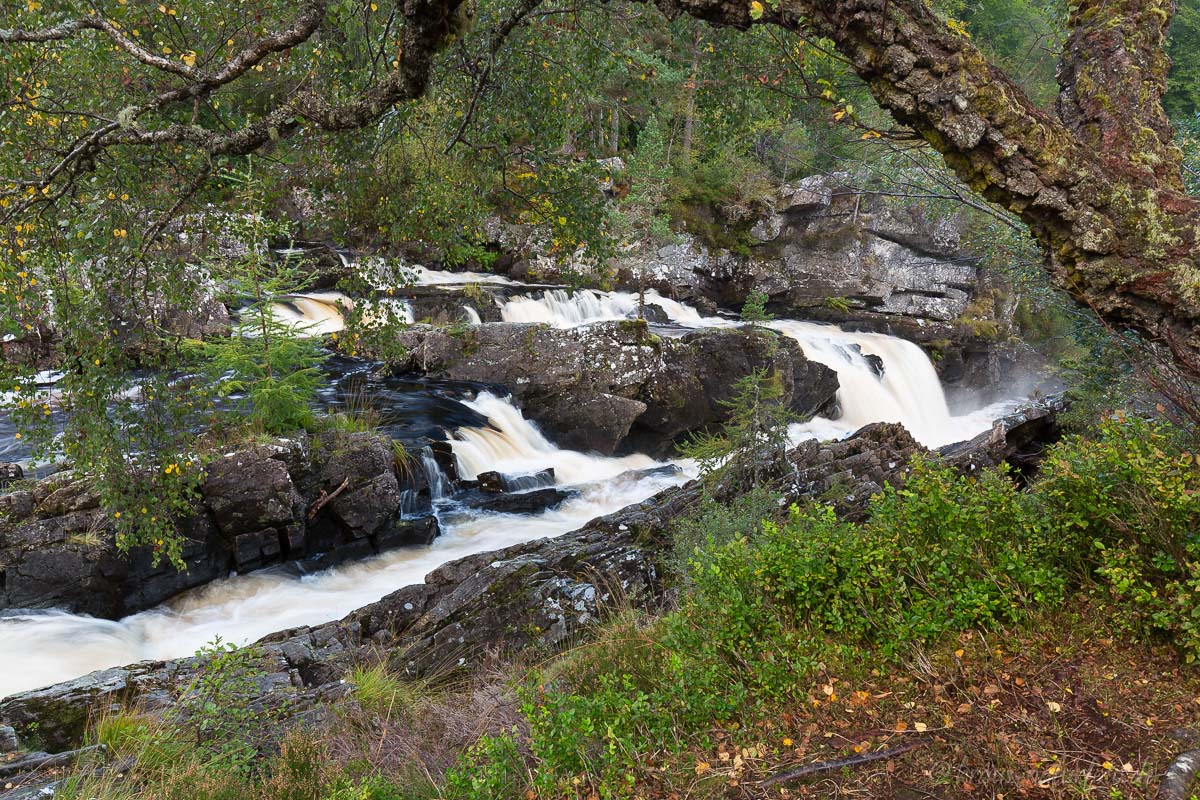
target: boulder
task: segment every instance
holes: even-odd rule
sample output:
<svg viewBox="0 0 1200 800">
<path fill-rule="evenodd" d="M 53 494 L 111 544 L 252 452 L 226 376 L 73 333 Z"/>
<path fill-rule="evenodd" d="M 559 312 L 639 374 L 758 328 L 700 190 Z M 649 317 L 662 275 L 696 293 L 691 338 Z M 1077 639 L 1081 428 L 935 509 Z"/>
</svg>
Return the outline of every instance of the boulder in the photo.
<svg viewBox="0 0 1200 800">
<path fill-rule="evenodd" d="M 4 754 L 18 751 L 20 747 L 15 730 L 10 726 L 0 726 L 0 754 Z"/>
<path fill-rule="evenodd" d="M 305 501 L 295 486 L 286 461 L 290 451 L 279 445 L 262 445 L 228 455 L 210 463 L 202 490 L 205 503 L 223 536 L 233 545 L 234 567 L 241 572 L 277 561 L 303 536 Z"/>
<path fill-rule="evenodd" d="M 650 378 L 640 396 L 647 404 L 646 412 L 638 419 L 640 426 L 672 439 L 701 426 L 724 421 L 731 414 L 727 404 L 736 395 L 734 381 L 756 370 L 771 367 L 776 371 L 784 388 L 785 402 L 792 411 L 806 418 L 825 410 L 831 405 L 838 386 L 836 374 L 826 366 L 806 360 L 795 342 L 770 331 L 745 329 L 734 336 L 722 329 L 706 329 L 687 335 L 680 343 L 676 356 Z"/>
<path fill-rule="evenodd" d="M 7 487 L 10 483 L 23 479 L 24 475 L 23 469 L 19 464 L 0 462 L 0 489 Z"/>
<path fill-rule="evenodd" d="M 811 176 L 781 188 L 774 209 L 747 221 L 727 219 L 717 212 L 712 223 L 736 239 L 742 230 L 747 245 L 735 253 L 690 235 L 667 247 L 637 246 L 616 258 L 618 281 L 631 290 L 642 283 L 679 299 L 705 297 L 730 310 L 738 310 L 752 292 L 766 292 L 775 306 L 801 318 L 811 318 L 812 309 L 840 309 L 843 319 L 854 319 L 860 313 L 946 322 L 964 314 L 979 284 L 977 267 L 960 249 L 960 220 L 954 217 L 925 215 L 918 207 L 860 191 L 849 174 Z"/>
<path fill-rule="evenodd" d="M 440 533 L 436 519 L 429 515 L 401 519 L 402 494 L 396 477 L 391 442 L 371 433 L 329 435 L 313 454 L 304 438 L 252 446 L 216 459 L 209 466 L 195 512 L 183 522 L 182 570 L 157 560 L 151 548 L 135 548 L 126 553 L 119 552 L 108 513 L 100 507 L 100 496 L 68 470 L 45 478 L 30 488 L 0 497 L 0 608 L 56 608 L 113 619 L 151 608 L 177 594 L 231 574 L 295 560 L 306 567 L 326 567 L 400 546 L 429 543 Z"/>
<path fill-rule="evenodd" d="M 483 511 L 512 514 L 534 514 L 555 508 L 570 497 L 574 493 L 549 487 L 514 493 L 490 494 L 482 492 L 467 495 L 461 501 L 470 507 Z"/>
<path fill-rule="evenodd" d="M 668 452 L 678 436 L 725 420 L 730 412 L 722 403 L 732 397 L 734 382 L 756 369 L 770 366 L 783 379 L 784 402 L 806 416 L 828 407 L 836 394 L 837 380 L 832 370 L 807 360 L 796 343 L 769 332 L 747 329 L 702 329 L 672 340 L 653 335 L 644 321 L 630 320 L 563 329 L 531 324 L 478 325 L 464 335 L 425 326 L 413 326 L 400 335 L 408 356 L 390 366 L 394 371 L 503 385 L 523 408 L 526 417 L 538 423 L 561 447 L 608 454 L 633 448 L 656 454 Z"/>
<path fill-rule="evenodd" d="M 99 499 L 85 483 L 66 471 L 43 480 L 30 491 L 17 492 L 0 499 L 0 509 L 7 511 L 0 521 L 0 608 L 62 608 L 112 619 L 151 607 L 182 591 L 227 575 L 230 558 L 224 540 L 201 510 L 185 525 L 182 553 L 184 571 L 157 560 L 151 548 L 136 548 L 124 555 L 118 553 L 108 515 L 99 508 Z"/>
</svg>

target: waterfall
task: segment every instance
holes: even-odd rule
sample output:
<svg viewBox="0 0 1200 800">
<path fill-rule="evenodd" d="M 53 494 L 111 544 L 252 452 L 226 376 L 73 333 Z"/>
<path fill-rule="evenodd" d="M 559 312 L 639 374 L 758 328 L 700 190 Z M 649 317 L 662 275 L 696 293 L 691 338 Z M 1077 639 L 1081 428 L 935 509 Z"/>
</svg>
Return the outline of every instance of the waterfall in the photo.
<svg viewBox="0 0 1200 800">
<path fill-rule="evenodd" d="M 421 462 L 430 491 L 431 502 L 446 498 L 450 493 L 450 482 L 438 463 L 431 448 L 427 446 L 421 449 Z"/>
<path fill-rule="evenodd" d="M 540 297 L 516 296 L 509 299 L 501 308 L 501 319 L 506 322 L 551 324 L 556 327 L 573 327 L 594 322 L 634 318 L 638 316 L 639 298 L 637 294 L 626 292 L 599 292 L 591 290 L 578 290 L 572 293 L 562 290 L 546 290 Z M 704 319 L 695 309 L 673 300 L 662 297 L 653 290 L 645 292 L 644 298 L 646 305 L 655 305 L 663 309 L 671 320 L 681 324 L 704 324 Z"/>
<path fill-rule="evenodd" d="M 322 292 L 288 295 L 267 306 L 267 312 L 273 320 L 294 329 L 304 336 L 321 336 L 341 331 L 346 326 L 342 310 L 354 308 L 354 301 L 340 292 Z M 243 335 L 256 335 L 255 325 L 251 321 L 239 327 Z"/>
<path fill-rule="evenodd" d="M 472 479 L 482 472 L 493 470 L 508 474 L 528 474 L 550 467 L 554 468 L 557 483 L 568 485 L 606 479 L 630 470 L 647 468 L 657 463 L 647 456 L 638 455 L 616 458 L 591 455 L 557 448 L 507 399 L 483 391 L 474 401 L 465 402 L 468 406 L 488 417 L 491 426 L 478 428 L 461 428 L 453 433 L 451 443 L 457 460 L 459 472 L 463 478 Z"/>
<path fill-rule="evenodd" d="M 420 265 L 407 265 L 406 268 L 414 274 L 417 285 L 458 285 L 474 283 L 489 283 L 503 285 L 515 285 L 515 282 L 503 276 L 486 273 L 472 272 L 456 272 L 432 270 Z"/>
<path fill-rule="evenodd" d="M 476 325 L 482 324 L 481 318 L 478 312 L 472 306 L 464 305 L 462 308 L 466 320 L 469 324 Z"/>
<path fill-rule="evenodd" d="M 339 292 L 321 292 L 288 295 L 269 305 L 268 312 L 274 320 L 292 328 L 303 336 L 321 336 L 342 331 L 346 326 L 344 311 L 356 309 L 355 300 Z M 375 300 L 382 312 L 371 309 L 364 313 L 362 323 L 366 325 L 385 324 L 391 318 L 407 323 L 412 323 L 414 318 L 412 304 L 408 301 L 389 298 Z M 240 329 L 246 335 L 255 335 L 254 324 L 243 324 Z"/>
<path fill-rule="evenodd" d="M 240 645 L 277 630 L 335 620 L 399 588 L 422 580 L 429 571 L 451 560 L 573 530 L 592 519 L 643 500 L 662 489 L 683 482 L 687 476 L 632 472 L 658 464 L 645 455 L 611 458 L 557 448 L 510 400 L 484 391 L 464 405 L 488 420 L 488 424 L 449 431 L 449 441 L 461 475 L 466 479 L 491 470 L 524 478 L 513 482 L 513 488 L 529 488 L 540 481 L 533 475 L 552 467 L 555 483 L 579 490 L 557 508 L 531 516 L 473 511 L 453 503 L 450 483 L 428 447 L 417 454 L 442 524 L 442 535 L 429 546 L 404 548 L 299 578 L 275 570 L 220 580 L 176 598 L 167 604 L 114 622 L 60 612 L 20 612 L 0 619 L 0 696 L 77 677 L 90 671 L 148 659 L 170 659 L 190 654 L 217 635 Z M 1009 408 L 1001 403 L 965 416 L 951 416 L 932 362 L 916 344 L 886 335 L 843 331 L 837 326 L 782 320 L 767 324 L 798 342 L 808 358 L 837 371 L 840 414 L 836 419 L 818 418 L 790 428 L 794 439 L 843 437 L 874 421 L 902 422 L 920 442 L 932 447 L 969 438 L 985 430 Z M 545 290 L 538 296 L 515 296 L 500 305 L 505 322 L 539 322 L 564 327 L 637 316 L 639 297 L 634 293 Z M 352 300 L 336 292 L 293 294 L 271 305 L 268 314 L 311 335 L 331 334 L 344 328 L 343 310 L 355 307 Z M 644 302 L 660 307 L 672 324 L 685 328 L 734 327 L 740 323 L 701 315 L 696 309 L 648 291 Z M 519 283 L 500 276 L 442 272 L 412 267 L 420 284 Z M 388 298 L 393 313 L 411 322 L 412 305 Z M 401 513 L 415 513 L 422 504 L 411 491 L 403 498 Z M 473 307 L 463 306 L 465 318 L 475 325 L 481 321 Z M 8 422 L 0 417 L 0 444 L 4 444 Z M 254 335 L 249 324 L 242 322 L 243 335 Z"/>
</svg>

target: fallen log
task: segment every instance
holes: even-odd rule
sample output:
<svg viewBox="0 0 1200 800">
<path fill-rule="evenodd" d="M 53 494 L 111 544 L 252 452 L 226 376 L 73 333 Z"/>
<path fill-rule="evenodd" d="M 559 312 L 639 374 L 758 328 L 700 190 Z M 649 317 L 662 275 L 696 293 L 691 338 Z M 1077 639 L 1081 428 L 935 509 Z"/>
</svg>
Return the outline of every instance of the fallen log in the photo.
<svg viewBox="0 0 1200 800">
<path fill-rule="evenodd" d="M 1200 767 L 1200 749 L 1193 749 L 1178 755 L 1173 761 L 1167 770 L 1156 794 L 1156 800 L 1185 800 L 1189 797 L 1190 791 Z"/>
<path fill-rule="evenodd" d="M 811 764 L 797 769 L 775 775 L 761 782 L 762 787 L 771 786 L 809 776 L 842 769 L 854 767 L 873 762 L 892 758 L 923 746 L 929 742 L 925 739 L 910 742 L 894 748 Z"/>
</svg>

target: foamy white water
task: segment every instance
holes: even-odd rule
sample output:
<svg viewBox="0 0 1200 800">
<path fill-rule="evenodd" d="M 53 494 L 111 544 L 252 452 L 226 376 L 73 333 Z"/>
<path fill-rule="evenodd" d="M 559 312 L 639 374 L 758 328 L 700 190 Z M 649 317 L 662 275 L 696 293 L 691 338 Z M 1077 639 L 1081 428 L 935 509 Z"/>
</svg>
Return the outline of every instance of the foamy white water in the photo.
<svg viewBox="0 0 1200 800">
<path fill-rule="evenodd" d="M 508 322 L 549 324 L 558 327 L 572 327 L 593 322 L 625 319 L 636 316 L 639 306 L 639 295 L 626 292 L 599 292 L 591 290 L 577 290 L 573 292 L 562 290 L 545 290 L 540 297 L 514 296 L 505 303 L 501 310 L 502 321 Z M 651 289 L 645 293 L 645 303 L 660 306 L 672 320 L 684 324 L 702 325 L 704 320 L 695 309 L 660 295 Z"/>
<path fill-rule="evenodd" d="M 473 429 L 461 429 L 451 444 L 465 472 L 474 473 L 487 457 L 487 468 L 513 474 L 555 467 L 557 484 L 576 487 L 580 493 L 553 510 L 530 516 L 445 510 L 442 535 L 428 547 L 404 548 L 299 578 L 271 570 L 225 579 L 186 593 L 166 605 L 115 622 L 61 612 L 37 613 L 0 619 L 0 697 L 70 679 L 95 670 L 151 659 L 167 659 L 189 655 L 217 636 L 241 645 L 276 631 L 335 620 L 404 586 L 420 582 L 436 566 L 472 554 L 561 534 L 582 527 L 587 521 L 647 498 L 665 488 L 685 482 L 686 475 L 637 475 L 628 471 L 657 465 L 645 455 L 614 459 L 561 450 L 550 444 L 508 401 L 485 394 L 469 405 L 490 416 L 495 429 L 476 437 Z"/>
<path fill-rule="evenodd" d="M 767 325 L 797 341 L 808 358 L 833 369 L 839 377 L 838 399 L 841 412 L 837 420 L 819 417 L 790 429 L 793 440 L 842 438 L 873 422 L 899 422 L 921 443 L 932 448 L 971 438 L 990 428 L 992 421 L 1011 410 L 1016 402 L 1002 402 L 965 415 L 951 416 L 934 366 L 923 350 L 913 342 L 882 334 L 848 332 L 834 325 L 780 319 Z M 504 321 L 545 323 L 563 328 L 636 316 L 638 295 L 622 292 L 546 291 L 539 297 L 512 297 L 501 310 Z M 740 323 L 716 317 L 704 317 L 691 307 L 647 291 L 646 302 L 660 306 L 674 324 L 689 327 L 733 327 Z M 884 366 L 881 377 L 865 357 L 878 356 Z"/>
<path fill-rule="evenodd" d="M 269 305 L 267 310 L 273 319 L 297 331 L 301 336 L 314 337 L 340 332 L 346 328 L 345 312 L 357 308 L 353 299 L 339 292 L 317 292 L 288 295 Z M 375 301 L 380 309 L 387 309 L 380 314 L 371 310 L 363 313 L 363 325 L 387 322 L 389 317 L 405 323 L 413 323 L 413 312 L 411 302 L 390 298 L 383 298 Z M 258 334 L 253 322 L 241 325 L 240 329 L 245 335 L 252 336 Z"/>
<path fill-rule="evenodd" d="M 645 469 L 657 465 L 649 456 L 637 454 L 619 458 L 606 457 L 559 449 L 545 438 L 510 401 L 483 391 L 477 399 L 466 404 L 488 417 L 492 421 L 493 428 L 461 428 L 451 435 L 461 477 L 473 480 L 479 473 L 494 470 L 507 474 L 524 474 L 552 467 L 558 484 L 572 485 L 609 479 L 629 470 Z"/>
</svg>

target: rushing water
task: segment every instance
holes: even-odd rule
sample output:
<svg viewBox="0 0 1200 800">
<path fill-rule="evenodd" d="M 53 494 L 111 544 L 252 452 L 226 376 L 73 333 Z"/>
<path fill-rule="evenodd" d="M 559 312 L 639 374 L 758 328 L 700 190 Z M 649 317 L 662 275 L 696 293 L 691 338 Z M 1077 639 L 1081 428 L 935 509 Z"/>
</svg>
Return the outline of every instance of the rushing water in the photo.
<svg viewBox="0 0 1200 800">
<path fill-rule="evenodd" d="M 530 516 L 473 512 L 454 505 L 431 453 L 423 454 L 443 532 L 430 546 L 407 548 L 300 577 L 280 568 L 229 578 L 183 594 L 165 605 L 115 622 L 59 612 L 30 612 L 0 619 L 0 696 L 76 677 L 92 670 L 149 659 L 186 656 L 215 636 L 243 644 L 276 630 L 334 620 L 401 587 L 421 580 L 431 569 L 456 558 L 573 530 L 595 517 L 639 501 L 668 486 L 682 482 L 686 476 L 645 471 L 657 463 L 645 455 L 610 458 L 560 449 L 551 443 L 507 400 L 483 391 L 470 400 L 453 399 L 419 381 L 382 382 L 364 369 L 344 367 L 324 403 L 345 403 L 343 383 L 353 383 L 384 412 L 384 431 L 407 442 L 428 435 L 433 417 L 448 427 L 460 474 L 467 479 L 489 469 L 516 476 L 553 468 L 557 484 L 579 490 L 557 509 Z M 838 373 L 840 415 L 835 419 L 817 418 L 789 430 L 794 439 L 843 437 L 872 421 L 902 422 L 920 442 L 932 447 L 967 439 L 986 429 L 1012 404 L 997 404 L 968 415 L 951 416 L 931 361 L 916 344 L 885 335 L 847 332 L 835 326 L 781 319 L 770 326 L 797 341 L 808 358 L 833 368 Z M 505 322 L 537 322 L 566 327 L 636 316 L 641 300 L 632 293 L 546 290 L 537 295 L 513 295 L 500 308 Z M 276 318 L 314 334 L 337 331 L 344 325 L 342 309 L 354 305 L 346 296 L 328 292 L 290 296 L 271 308 Z M 643 302 L 660 307 L 676 328 L 728 327 L 738 323 L 703 315 L 685 305 L 648 291 Z M 419 269 L 418 281 L 430 284 L 513 283 L 498 277 Z M 0 453 L 11 444 L 4 418 L 0 418 Z"/>
<path fill-rule="evenodd" d="M 790 428 L 793 439 L 843 437 L 874 421 L 903 423 L 918 441 L 932 448 L 967 439 L 990 428 L 992 421 L 1012 409 L 1013 402 L 1001 402 L 966 415 L 951 416 L 938 376 L 928 356 L 913 342 L 882 334 L 846 332 L 834 325 L 780 319 L 768 325 L 798 342 L 807 358 L 832 368 L 838 375 L 840 416 L 835 420 L 821 418 Z M 624 292 L 602 293 L 586 290 L 573 292 L 545 291 L 539 297 L 521 296 L 510 298 L 501 310 L 504 321 L 545 323 L 561 327 L 571 327 L 599 321 L 623 319 L 636 315 L 639 306 L 638 295 Z M 691 307 L 648 291 L 644 302 L 662 307 L 673 324 L 684 328 L 729 327 L 740 323 L 717 317 L 704 317 Z M 884 367 L 880 376 L 866 356 L 878 356 Z"/>
<path fill-rule="evenodd" d="M 166 659 L 190 654 L 217 635 L 236 644 L 251 642 L 273 631 L 335 620 L 401 587 L 419 582 L 435 567 L 462 556 L 572 531 L 591 519 L 642 500 L 687 478 L 682 475 L 641 475 L 630 470 L 657 465 L 648 457 L 607 458 L 557 449 L 507 401 L 485 394 L 465 404 L 490 417 L 491 426 L 480 430 L 460 429 L 451 444 L 466 472 L 474 473 L 485 456 L 488 468 L 512 474 L 553 467 L 560 486 L 572 486 L 580 492 L 555 509 L 532 516 L 471 512 L 446 504 L 439 511 L 444 533 L 428 547 L 404 548 L 302 577 L 278 569 L 231 577 L 185 593 L 168 604 L 115 622 L 59 612 L 36 612 L 0 620 L 0 696 L 76 677 L 91 671 L 147 659 Z"/>
</svg>

